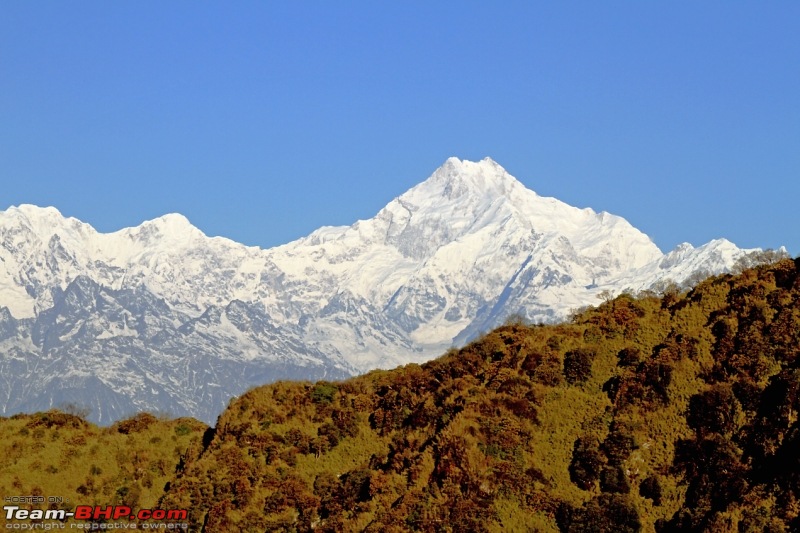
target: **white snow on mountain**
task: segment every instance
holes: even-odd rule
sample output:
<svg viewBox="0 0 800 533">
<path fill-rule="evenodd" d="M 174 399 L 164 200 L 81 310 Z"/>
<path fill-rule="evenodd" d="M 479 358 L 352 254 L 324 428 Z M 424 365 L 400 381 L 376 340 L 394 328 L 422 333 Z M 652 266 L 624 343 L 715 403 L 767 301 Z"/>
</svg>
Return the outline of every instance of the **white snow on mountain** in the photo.
<svg viewBox="0 0 800 533">
<path fill-rule="evenodd" d="M 672 280 L 679 284 L 699 274 L 727 272 L 746 251 L 721 238 L 696 248 L 685 244 L 664 255 L 647 236 L 616 215 L 571 206 L 529 190 L 491 159 L 473 162 L 451 158 L 423 182 L 396 198 L 373 217 L 346 227 L 324 227 L 299 240 L 270 249 L 245 246 L 224 238 L 206 236 L 181 215 L 171 214 L 105 235 L 76 219 L 63 217 L 55 208 L 24 205 L 0 212 L 0 312 L 0 367 L 6 380 L 0 383 L 0 413 L 35 408 L 59 398 L 90 404 L 104 421 L 138 408 L 167 409 L 211 419 L 230 397 L 257 383 L 287 377 L 335 377 L 432 358 L 517 314 L 534 321 L 557 321 L 575 309 L 595 302 L 603 291 L 644 290 Z M 34 369 L 60 372 L 55 378 L 22 385 Z M 87 399 L 79 391 L 90 385 L 100 392 Z"/>
</svg>

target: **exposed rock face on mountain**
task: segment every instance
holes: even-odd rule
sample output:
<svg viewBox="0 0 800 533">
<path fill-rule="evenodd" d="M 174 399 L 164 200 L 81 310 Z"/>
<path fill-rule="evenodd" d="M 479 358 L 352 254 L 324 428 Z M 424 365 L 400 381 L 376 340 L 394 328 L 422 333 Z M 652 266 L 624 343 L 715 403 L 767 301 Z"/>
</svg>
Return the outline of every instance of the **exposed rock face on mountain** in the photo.
<svg viewBox="0 0 800 533">
<path fill-rule="evenodd" d="M 303 239 L 265 250 L 205 235 L 177 213 L 104 235 L 76 219 L 65 218 L 55 209 L 23 205 L 0 213 L 0 413 L 5 415 L 72 403 L 91 408 L 93 420 L 106 423 L 142 409 L 192 415 L 211 423 L 230 398 L 252 386 L 279 379 L 335 379 L 366 370 L 428 359 L 516 315 L 535 321 L 554 321 L 576 308 L 597 303 L 599 294 L 652 288 L 669 280 L 680 284 L 700 272 L 710 274 L 727 271 L 747 252 L 722 239 L 694 248 L 685 243 L 665 256 L 648 237 L 618 216 L 570 206 L 530 191 L 492 160 L 472 162 L 451 158 L 430 177 L 391 202 L 373 218 L 345 227 L 323 227 Z"/>
</svg>

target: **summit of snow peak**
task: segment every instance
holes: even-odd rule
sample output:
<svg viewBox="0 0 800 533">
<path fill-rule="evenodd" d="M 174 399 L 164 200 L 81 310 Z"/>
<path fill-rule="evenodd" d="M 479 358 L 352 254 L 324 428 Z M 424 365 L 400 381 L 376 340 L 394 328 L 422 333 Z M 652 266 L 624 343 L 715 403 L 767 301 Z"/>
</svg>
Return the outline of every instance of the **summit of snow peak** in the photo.
<svg viewBox="0 0 800 533">
<path fill-rule="evenodd" d="M 56 207 L 42 207 L 30 204 L 9 207 L 6 211 L 0 211 L 0 228 L 14 226 L 25 228 L 42 241 L 48 242 L 54 235 L 78 245 L 77 241 L 100 239 L 106 241 L 122 235 L 147 237 L 170 240 L 201 236 L 206 236 L 183 215 L 172 213 L 142 222 L 139 226 L 125 228 L 107 233 L 99 232 L 89 224 L 72 217 L 65 217 Z"/>
<path fill-rule="evenodd" d="M 576 249 L 592 257 L 614 255 L 626 256 L 620 266 L 632 258 L 634 265 L 640 266 L 662 255 L 649 238 L 620 217 L 606 213 L 597 213 L 591 209 L 576 208 L 554 198 L 542 197 L 526 187 L 490 157 L 478 162 L 450 158 L 425 181 L 412 188 L 388 204 L 375 218 L 386 222 L 386 243 L 395 245 L 406 257 L 427 258 L 436 250 L 449 243 L 477 234 L 495 235 L 490 239 L 495 243 L 512 234 L 538 235 L 537 239 L 553 240 L 563 237 Z"/>
<path fill-rule="evenodd" d="M 169 213 L 148 221 L 143 222 L 139 227 L 152 227 L 158 229 L 159 233 L 174 235 L 193 233 L 197 232 L 202 234 L 201 230 L 194 226 L 184 215 L 177 213 Z"/>
<path fill-rule="evenodd" d="M 30 204 L 22 204 L 18 206 L 11 206 L 5 211 L 0 211 L 0 223 L 5 222 L 17 221 L 17 224 L 21 223 L 41 235 L 49 235 L 56 231 L 56 228 L 67 223 L 72 223 L 85 224 L 73 218 L 64 217 L 58 209 L 52 206 L 42 207 Z"/>
<path fill-rule="evenodd" d="M 408 191 L 401 198 L 411 195 L 427 194 L 434 198 L 444 198 L 448 200 L 454 200 L 466 195 L 494 199 L 512 194 L 516 189 L 524 189 L 523 185 L 500 165 L 488 157 L 480 161 L 476 162 L 451 157 L 426 180 Z"/>
<path fill-rule="evenodd" d="M 21 204 L 18 206 L 10 206 L 7 211 L 9 213 L 21 213 L 27 216 L 51 216 L 56 215 L 60 217 L 63 216 L 57 208 L 50 206 L 41 207 L 33 204 Z"/>
<path fill-rule="evenodd" d="M 170 213 L 142 223 L 138 226 L 121 230 L 120 232 L 129 236 L 135 240 L 167 246 L 175 246 L 184 247 L 194 240 L 206 238 L 205 234 L 191 223 L 185 216 L 177 213 Z"/>
<path fill-rule="evenodd" d="M 178 233 L 196 230 L 197 231 L 201 231 L 193 225 L 184 215 L 177 213 L 169 213 L 144 222 L 137 227 L 147 226 L 156 228 L 160 231 L 166 233 Z"/>
</svg>

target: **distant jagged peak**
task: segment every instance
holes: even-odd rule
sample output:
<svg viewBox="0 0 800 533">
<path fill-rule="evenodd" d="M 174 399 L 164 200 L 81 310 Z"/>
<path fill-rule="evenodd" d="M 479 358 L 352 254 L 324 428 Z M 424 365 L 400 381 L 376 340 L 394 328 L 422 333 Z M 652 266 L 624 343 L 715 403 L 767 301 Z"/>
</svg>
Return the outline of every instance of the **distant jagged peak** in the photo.
<svg viewBox="0 0 800 533">
<path fill-rule="evenodd" d="M 152 227 L 163 233 L 170 234 L 175 234 L 197 232 L 202 232 L 189 221 L 187 217 L 179 213 L 169 213 L 144 222 L 139 227 Z"/>
<path fill-rule="evenodd" d="M 54 235 L 65 231 L 86 234 L 97 233 L 89 224 L 72 217 L 66 217 L 56 208 L 51 206 L 43 207 L 30 204 L 21 204 L 17 206 L 11 206 L 5 211 L 0 211 L 0 228 L 7 225 L 24 227 L 35 234 L 38 238 L 46 242 Z"/>
<path fill-rule="evenodd" d="M 676 247 L 672 252 L 673 253 L 678 253 L 683 252 L 690 251 L 694 249 L 694 247 L 691 243 L 687 242 L 683 242 L 677 246 Z"/>
<path fill-rule="evenodd" d="M 18 206 L 10 206 L 7 211 L 9 213 L 18 213 L 30 218 L 55 217 L 64 218 L 60 211 L 57 208 L 50 206 L 41 207 L 33 204 L 21 204 Z"/>
<path fill-rule="evenodd" d="M 419 260 L 429 258 L 445 245 L 480 235 L 475 242 L 482 241 L 490 233 L 494 242 L 527 240 L 532 235 L 544 236 L 544 242 L 565 237 L 573 247 L 590 258 L 599 258 L 611 265 L 616 264 L 611 255 L 623 257 L 621 264 L 641 266 L 663 255 L 651 239 L 620 217 L 608 213 L 574 207 L 555 198 L 540 196 L 526 187 L 490 157 L 476 162 L 451 157 L 425 180 L 394 199 L 373 219 L 360 222 L 349 228 L 329 228 L 326 234 L 316 233 L 314 243 L 333 240 L 347 240 L 369 242 L 378 241 L 395 247 L 404 257 Z"/>
<path fill-rule="evenodd" d="M 390 235 L 394 235 L 408 226 L 439 226 L 449 236 L 445 240 L 456 237 L 466 231 L 475 231 L 483 227 L 501 224 L 511 216 L 517 216 L 524 210 L 536 209 L 530 204 L 536 203 L 539 197 L 527 188 L 501 166 L 490 158 L 475 162 L 451 157 L 425 180 L 394 199 L 379 213 L 378 219 L 391 219 Z"/>
<path fill-rule="evenodd" d="M 718 250 L 733 249 L 739 249 L 736 245 L 727 239 L 723 238 L 716 238 L 718 239 L 713 239 L 707 243 L 699 247 L 699 249 L 714 249 Z"/>
<path fill-rule="evenodd" d="M 450 157 L 424 181 L 416 185 L 387 204 L 374 218 L 357 222 L 350 226 L 320 228 L 297 243 L 317 245 L 333 241 L 346 242 L 355 246 L 361 241 L 371 242 L 378 241 L 398 246 L 405 256 L 424 257 L 434 250 L 467 232 L 493 225 L 498 226 L 517 210 L 508 208 L 513 204 L 521 206 L 538 197 L 492 159 L 488 157 L 476 162 Z"/>
<path fill-rule="evenodd" d="M 183 243 L 187 243 L 195 239 L 203 239 L 207 237 L 202 231 L 191 223 L 184 215 L 177 213 L 169 213 L 150 220 L 144 221 L 138 226 L 120 230 L 135 240 L 143 240 L 148 242 Z"/>
<path fill-rule="evenodd" d="M 716 250 L 714 251 L 740 250 L 734 243 L 725 238 L 717 238 L 697 247 L 688 242 L 684 242 L 678 245 L 666 255 L 684 254 L 696 251 L 698 252 Z"/>
<path fill-rule="evenodd" d="M 12 220 L 22 221 L 30 226 L 38 225 L 43 222 L 48 223 L 58 222 L 59 224 L 66 219 L 56 207 L 42 207 L 30 204 L 21 204 L 18 206 L 11 206 L 5 211 L 0 212 L 0 219 L 5 221 Z"/>
<path fill-rule="evenodd" d="M 490 199 L 509 195 L 526 188 L 519 181 L 508 173 L 504 168 L 489 157 L 477 162 L 450 157 L 428 179 L 416 186 L 399 198 L 408 200 L 420 197 L 433 199 L 440 198 L 448 200 L 455 200 L 465 196 L 469 196 Z"/>
<path fill-rule="evenodd" d="M 478 216 L 485 220 L 487 212 L 496 212 L 503 221 L 511 214 L 518 222 L 539 232 L 555 231 L 577 237 L 591 227 L 616 227 L 623 231 L 633 230 L 639 232 L 621 217 L 605 212 L 598 213 L 589 208 L 580 209 L 555 198 L 541 196 L 529 189 L 496 162 L 488 157 L 476 162 L 451 157 L 426 180 L 395 199 L 387 208 L 395 204 L 393 211 L 405 210 L 412 215 L 419 213 L 456 220 Z"/>
<path fill-rule="evenodd" d="M 141 241 L 149 244 L 162 243 L 167 246 L 174 246 L 179 243 L 187 243 L 206 238 L 205 234 L 191 223 L 185 216 L 177 213 L 171 213 L 143 222 L 137 226 L 106 233 L 99 232 L 89 224 L 72 217 L 65 217 L 56 207 L 41 207 L 29 204 L 9 207 L 6 211 L 0 211 L 0 227 L 21 227 L 32 233 L 39 240 L 46 243 L 56 236 L 63 241 L 77 245 L 81 242 L 90 247 L 105 246 L 121 237 L 126 237 L 133 241 Z"/>
<path fill-rule="evenodd" d="M 690 257 L 701 257 L 706 258 L 712 255 L 723 255 L 727 257 L 737 256 L 746 251 L 740 249 L 732 242 L 724 238 L 718 239 L 714 239 L 703 245 L 696 247 L 687 242 L 683 242 L 666 254 L 664 256 L 660 263 L 660 269 L 671 268 Z"/>
</svg>

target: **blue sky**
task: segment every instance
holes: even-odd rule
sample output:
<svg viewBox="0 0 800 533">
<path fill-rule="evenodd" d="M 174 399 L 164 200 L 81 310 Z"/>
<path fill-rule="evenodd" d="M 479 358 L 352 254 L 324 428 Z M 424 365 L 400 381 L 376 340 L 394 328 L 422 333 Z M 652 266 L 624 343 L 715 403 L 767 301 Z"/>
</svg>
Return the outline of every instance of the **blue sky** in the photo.
<svg viewBox="0 0 800 533">
<path fill-rule="evenodd" d="M 496 6 L 486 2 L 83 2 L 3 2 L 0 14 L 0 209 L 23 203 L 52 206 L 108 232 L 170 212 L 181 212 L 206 233 L 264 247 L 285 243 L 324 225 L 342 225 L 373 216 L 383 205 L 432 173 L 449 156 L 475 160 L 490 156 L 537 193 L 622 216 L 650 236 L 665 251 L 686 240 L 696 245 L 723 236 L 746 248 L 787 246 L 792 254 L 800 253 L 797 215 L 800 186 L 800 2 L 506 2 Z"/>
</svg>

